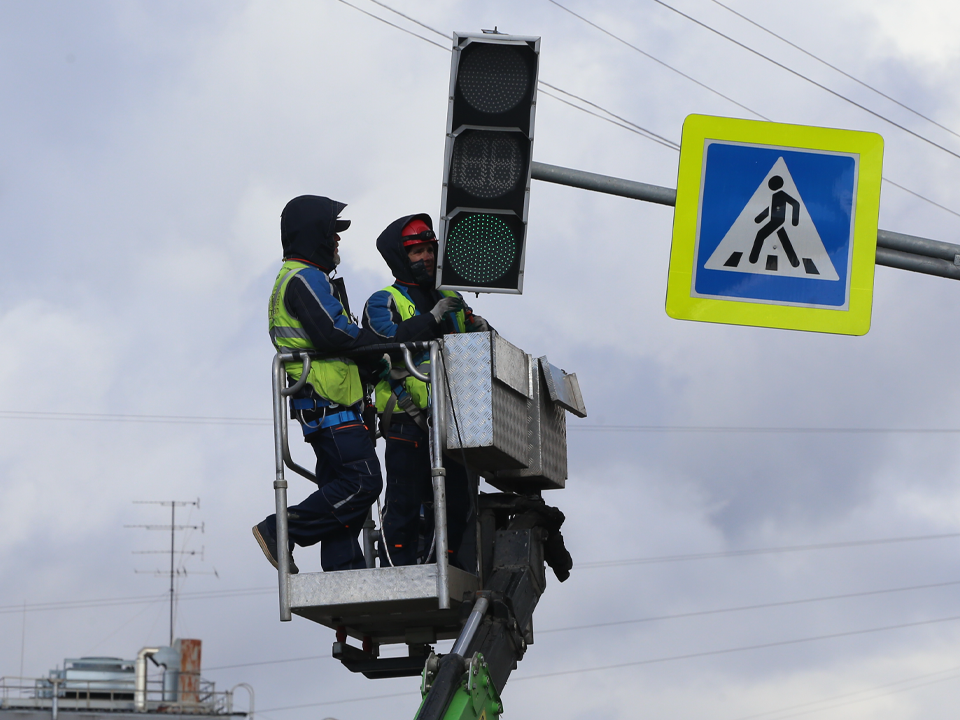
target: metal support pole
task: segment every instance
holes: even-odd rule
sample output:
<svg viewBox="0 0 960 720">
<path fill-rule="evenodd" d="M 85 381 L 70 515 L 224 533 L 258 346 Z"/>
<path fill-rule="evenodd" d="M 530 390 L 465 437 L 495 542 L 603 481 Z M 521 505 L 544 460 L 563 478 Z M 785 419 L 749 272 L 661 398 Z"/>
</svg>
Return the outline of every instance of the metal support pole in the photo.
<svg viewBox="0 0 960 720">
<path fill-rule="evenodd" d="M 431 471 L 434 501 L 435 521 L 435 551 L 437 570 L 437 586 L 439 609 L 450 609 L 448 566 L 448 556 L 447 519 L 445 489 L 445 471 L 443 463 L 444 430 L 446 423 L 446 409 L 444 387 L 444 377 L 440 360 L 441 341 L 432 341 L 430 345 L 431 414 L 430 437 Z"/>
<path fill-rule="evenodd" d="M 948 278 L 960 280 L 960 245 L 883 230 L 878 230 L 876 263 L 880 265 Z M 548 182 L 670 206 L 676 206 L 676 190 L 669 188 L 601 175 L 578 170 L 533 162 L 531 178 Z"/>
<path fill-rule="evenodd" d="M 374 568 L 376 564 L 376 550 L 375 546 L 376 532 L 376 523 L 373 521 L 372 507 L 368 509 L 367 516 L 362 527 L 362 537 L 363 551 L 365 562 L 367 568 Z"/>
<path fill-rule="evenodd" d="M 284 476 L 284 453 L 286 446 L 285 400 L 282 393 L 284 371 L 279 353 L 274 357 L 272 371 L 275 454 L 275 479 L 274 484 L 276 509 L 279 599 L 280 605 L 280 621 L 291 621 L 291 614 L 288 587 L 289 563 L 290 556 L 288 544 L 287 503 L 287 482 Z"/>
<path fill-rule="evenodd" d="M 463 656 L 467 648 L 472 640 L 489 605 L 488 598 L 480 596 L 476 601 L 470 615 L 467 620 L 451 651 L 452 654 Z"/>
<path fill-rule="evenodd" d="M 943 277 L 960 280 L 960 245 L 883 230 L 878 230 L 877 263 L 891 267 Z"/>
<path fill-rule="evenodd" d="M 676 201 L 676 190 L 669 188 L 653 185 L 567 168 L 537 162 L 533 162 L 531 178 L 539 180 L 649 202 L 675 207 Z"/>
</svg>

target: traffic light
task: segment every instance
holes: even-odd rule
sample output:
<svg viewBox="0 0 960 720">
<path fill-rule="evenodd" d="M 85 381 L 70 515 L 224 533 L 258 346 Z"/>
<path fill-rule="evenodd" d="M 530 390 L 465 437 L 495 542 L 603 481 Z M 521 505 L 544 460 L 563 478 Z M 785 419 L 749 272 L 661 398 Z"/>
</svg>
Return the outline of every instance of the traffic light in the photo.
<svg viewBox="0 0 960 720">
<path fill-rule="evenodd" d="M 521 293 L 522 289 L 540 38 L 491 33 L 462 35 L 454 33 L 441 208 L 437 283 L 439 288 L 484 292 Z"/>
</svg>

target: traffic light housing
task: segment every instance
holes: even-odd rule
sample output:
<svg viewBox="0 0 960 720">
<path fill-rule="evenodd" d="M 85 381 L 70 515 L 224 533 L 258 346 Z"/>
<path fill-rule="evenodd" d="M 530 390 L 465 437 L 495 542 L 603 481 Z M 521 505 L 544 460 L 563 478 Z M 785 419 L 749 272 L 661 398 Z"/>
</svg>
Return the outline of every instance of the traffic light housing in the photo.
<svg viewBox="0 0 960 720">
<path fill-rule="evenodd" d="M 437 284 L 439 288 L 479 292 L 522 293 L 534 121 L 536 102 L 540 38 L 493 33 L 454 35 L 452 59 L 440 224 Z"/>
</svg>

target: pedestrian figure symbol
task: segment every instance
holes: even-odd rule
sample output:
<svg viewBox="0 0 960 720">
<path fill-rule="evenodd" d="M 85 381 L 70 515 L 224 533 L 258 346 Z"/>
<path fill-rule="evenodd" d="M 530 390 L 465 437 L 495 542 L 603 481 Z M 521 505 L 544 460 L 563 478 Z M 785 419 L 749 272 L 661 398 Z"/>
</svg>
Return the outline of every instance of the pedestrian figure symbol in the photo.
<svg viewBox="0 0 960 720">
<path fill-rule="evenodd" d="M 823 280 L 839 280 L 838 275 L 814 223 L 802 199 L 783 157 L 779 157 L 705 264 L 704 269 L 732 271 L 743 273 L 800 277 Z"/>
<path fill-rule="evenodd" d="M 755 222 L 759 223 L 769 216 L 770 220 L 757 234 L 749 259 L 750 263 L 754 264 L 758 261 L 765 239 L 775 232 L 784 248 L 790 263 L 794 267 L 799 266 L 799 261 L 783 225 L 786 219 L 786 205 L 790 205 L 792 209 L 792 225 L 796 227 L 799 223 L 799 203 L 787 193 L 782 190 L 783 180 L 779 175 L 772 176 L 767 184 L 770 189 L 776 192 L 772 194 L 770 207 L 766 208 L 755 218 Z M 772 257 L 776 260 L 776 256 L 767 256 Z"/>
</svg>

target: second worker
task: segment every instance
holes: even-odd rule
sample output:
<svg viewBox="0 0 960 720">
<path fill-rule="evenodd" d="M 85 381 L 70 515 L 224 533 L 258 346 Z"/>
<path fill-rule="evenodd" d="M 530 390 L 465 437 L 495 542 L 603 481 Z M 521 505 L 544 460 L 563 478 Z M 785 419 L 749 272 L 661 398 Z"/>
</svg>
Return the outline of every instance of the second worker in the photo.
<svg viewBox="0 0 960 720">
<path fill-rule="evenodd" d="M 432 492 L 429 434 L 427 426 L 428 387 L 425 383 L 410 376 L 402 363 L 395 363 L 389 379 L 382 380 L 376 387 L 376 406 L 385 443 L 386 484 L 385 509 L 382 525 L 381 565 L 409 565 L 429 560 L 430 547 L 418 548 L 421 506 L 425 507 L 427 524 L 432 526 Z M 420 214 L 398 218 L 379 235 L 377 247 L 394 276 L 396 282 L 370 296 L 364 311 L 363 324 L 387 342 L 429 341 L 446 334 L 490 330 L 488 323 L 468 308 L 458 292 L 435 290 L 437 242 L 429 215 Z M 465 467 L 447 458 L 445 462 L 449 559 L 452 565 L 459 566 L 458 553 L 463 540 L 470 511 L 470 495 Z M 423 353 L 414 360 L 419 366 L 428 362 L 427 354 Z"/>
</svg>

